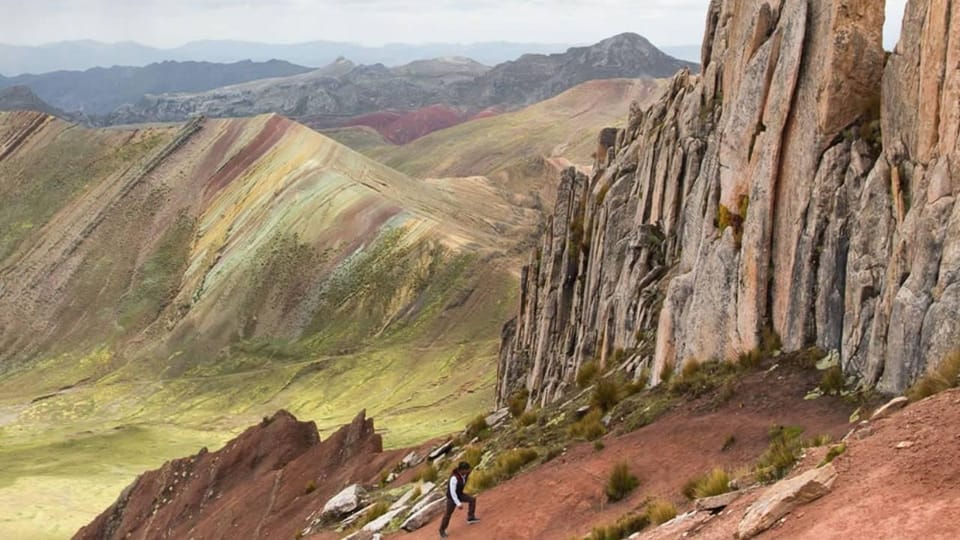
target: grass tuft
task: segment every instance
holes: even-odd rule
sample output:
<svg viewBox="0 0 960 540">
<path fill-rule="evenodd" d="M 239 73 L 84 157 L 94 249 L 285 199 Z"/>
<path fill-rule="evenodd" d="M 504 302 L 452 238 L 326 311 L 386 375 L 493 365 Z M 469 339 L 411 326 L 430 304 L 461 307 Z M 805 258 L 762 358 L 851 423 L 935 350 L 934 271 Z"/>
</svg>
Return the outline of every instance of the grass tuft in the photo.
<svg viewBox="0 0 960 540">
<path fill-rule="evenodd" d="M 845 389 L 846 384 L 842 369 L 840 366 L 832 366 L 823 373 L 819 387 L 822 392 L 826 395 L 840 395 Z"/>
<path fill-rule="evenodd" d="M 431 463 L 427 463 L 418 470 L 414 477 L 414 481 L 431 482 L 436 482 L 438 475 L 438 471 L 435 465 Z"/>
<path fill-rule="evenodd" d="M 684 495 L 692 499 L 710 497 L 727 493 L 734 490 L 731 486 L 731 478 L 728 472 L 722 468 L 717 467 L 707 474 L 692 479 L 685 484 L 683 491 Z"/>
<path fill-rule="evenodd" d="M 826 465 L 830 463 L 835 459 L 846 452 L 846 443 L 841 443 L 831 447 L 822 461 L 818 464 L 818 468 Z"/>
<path fill-rule="evenodd" d="M 611 378 L 607 378 L 598 381 L 595 386 L 591 399 L 591 406 L 605 412 L 611 410 L 620 400 L 620 388 L 617 382 Z"/>
<path fill-rule="evenodd" d="M 479 415 L 467 424 L 465 431 L 468 437 L 479 437 L 490 428 L 489 427 L 484 415 Z"/>
<path fill-rule="evenodd" d="M 580 368 L 576 375 L 576 382 L 578 387 L 584 389 L 591 385 L 599 373 L 599 364 L 595 361 L 592 360 L 584 363 Z"/>
<path fill-rule="evenodd" d="M 672 502 L 660 499 L 650 502 L 647 506 L 646 511 L 646 515 L 651 523 L 655 525 L 660 525 L 669 521 L 675 518 L 677 514 L 677 510 L 675 506 Z"/>
<path fill-rule="evenodd" d="M 525 388 L 517 391 L 512 394 L 508 402 L 508 408 L 510 413 L 514 418 L 518 418 L 525 412 L 529 397 L 529 391 Z"/>
<path fill-rule="evenodd" d="M 580 420 L 570 425 L 568 429 L 568 434 L 571 438 L 592 441 L 600 438 L 607 432 L 602 423 L 602 412 L 598 410 L 592 410 Z"/>
<path fill-rule="evenodd" d="M 622 461 L 614 467 L 609 476 L 606 488 L 606 493 L 607 497 L 610 502 L 616 502 L 622 500 L 634 490 L 639 484 L 639 479 L 630 472 L 628 464 Z"/>
<path fill-rule="evenodd" d="M 784 477 L 795 464 L 803 448 L 802 439 L 803 428 L 795 426 L 776 426 L 770 429 L 770 443 L 766 451 L 759 458 L 756 468 L 757 479 L 764 483 L 778 480 Z"/>
<path fill-rule="evenodd" d="M 310 480 L 306 485 L 304 489 L 304 494 L 309 494 L 315 491 L 317 488 L 316 482 L 314 480 Z"/>
<path fill-rule="evenodd" d="M 522 414 L 517 420 L 520 426 L 526 427 L 537 423 L 539 419 L 539 415 L 537 411 L 527 411 Z"/>
<path fill-rule="evenodd" d="M 945 357 L 937 366 L 915 382 L 905 393 L 912 403 L 954 387 L 960 386 L 960 349 Z"/>
<path fill-rule="evenodd" d="M 486 469 L 473 470 L 468 479 L 468 488 L 474 492 L 488 489 L 513 476 L 524 467 L 538 458 L 539 454 L 535 449 L 529 448 L 511 449 L 498 456 L 493 465 Z"/>
<path fill-rule="evenodd" d="M 628 537 L 634 533 L 642 530 L 649 525 L 649 519 L 645 513 L 638 514 L 634 513 L 622 517 L 615 523 L 610 525 L 599 527 L 594 527 L 587 540 L 621 540 Z"/>
<path fill-rule="evenodd" d="M 474 446 L 472 446 L 465 449 L 464 453 L 461 459 L 471 465 L 471 467 L 475 467 L 479 465 L 482 459 L 482 455 L 483 453 L 481 448 Z"/>
<path fill-rule="evenodd" d="M 389 511 L 390 504 L 385 501 L 379 501 L 373 506 L 353 525 L 352 530 L 356 531 L 361 529 L 366 525 L 385 514 Z"/>
</svg>

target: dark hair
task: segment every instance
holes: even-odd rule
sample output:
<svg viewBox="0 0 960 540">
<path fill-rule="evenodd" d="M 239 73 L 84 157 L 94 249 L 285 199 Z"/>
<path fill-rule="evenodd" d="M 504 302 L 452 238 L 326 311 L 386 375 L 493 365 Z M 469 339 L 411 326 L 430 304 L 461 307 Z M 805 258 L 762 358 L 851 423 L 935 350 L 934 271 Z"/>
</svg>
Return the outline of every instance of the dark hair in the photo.
<svg viewBox="0 0 960 540">
<path fill-rule="evenodd" d="M 463 461 L 458 464 L 458 465 L 456 470 L 461 471 L 471 470 L 471 466 L 468 462 Z"/>
</svg>

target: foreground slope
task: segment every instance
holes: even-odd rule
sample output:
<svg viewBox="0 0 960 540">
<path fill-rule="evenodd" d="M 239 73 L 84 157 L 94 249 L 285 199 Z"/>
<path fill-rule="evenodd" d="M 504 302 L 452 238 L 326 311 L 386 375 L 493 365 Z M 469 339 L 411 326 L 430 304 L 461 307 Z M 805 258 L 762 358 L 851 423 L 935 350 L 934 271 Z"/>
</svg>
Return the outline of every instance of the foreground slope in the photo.
<svg viewBox="0 0 960 540">
<path fill-rule="evenodd" d="M 423 183 L 376 163 L 296 123 L 275 115 L 239 120 L 196 120 L 186 124 L 133 129 L 86 130 L 38 113 L 6 113 L 0 116 L 0 289 L 0 424 L 4 437 L 0 499 L 19 504 L 0 504 L 0 530 L 18 535 L 55 537 L 85 521 L 138 471 L 202 445 L 216 445 L 241 427 L 282 406 L 317 421 L 325 433 L 365 406 L 389 421 L 388 445 L 417 441 L 457 425 L 490 400 L 499 320 L 506 315 L 503 299 L 515 287 L 511 264 L 500 256 L 535 225 L 535 214 L 515 208 L 500 191 L 442 182 Z"/>
</svg>

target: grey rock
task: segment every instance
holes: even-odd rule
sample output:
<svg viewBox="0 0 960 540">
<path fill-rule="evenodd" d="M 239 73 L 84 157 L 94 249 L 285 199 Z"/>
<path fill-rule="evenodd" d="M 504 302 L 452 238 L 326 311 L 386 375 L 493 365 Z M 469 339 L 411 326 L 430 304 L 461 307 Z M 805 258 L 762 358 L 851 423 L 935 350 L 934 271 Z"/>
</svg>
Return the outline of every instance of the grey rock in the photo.
<svg viewBox="0 0 960 540">
<path fill-rule="evenodd" d="M 363 500 L 366 496 L 365 490 L 358 484 L 353 484 L 343 489 L 336 495 L 327 501 L 321 512 L 324 517 L 329 516 L 342 517 L 355 511 L 360 507 Z"/>
<path fill-rule="evenodd" d="M 829 492 L 837 476 L 837 472 L 831 463 L 822 467 L 813 469 L 793 478 L 782 480 L 771 486 L 748 509 L 738 525 L 737 538 L 751 538 L 766 530 L 797 506 L 808 503 L 821 497 Z"/>
<path fill-rule="evenodd" d="M 409 516 L 400 527 L 409 532 L 419 529 L 428 523 L 433 519 L 444 512 L 446 500 L 436 500 L 418 510 Z"/>
</svg>

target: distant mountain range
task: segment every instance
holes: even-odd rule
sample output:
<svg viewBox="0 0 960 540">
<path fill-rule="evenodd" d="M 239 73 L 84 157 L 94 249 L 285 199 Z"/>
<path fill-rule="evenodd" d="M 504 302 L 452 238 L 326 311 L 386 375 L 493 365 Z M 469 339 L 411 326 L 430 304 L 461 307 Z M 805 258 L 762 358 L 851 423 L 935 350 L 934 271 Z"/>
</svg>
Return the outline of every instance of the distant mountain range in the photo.
<svg viewBox="0 0 960 540">
<path fill-rule="evenodd" d="M 100 115 L 109 113 L 124 104 L 138 102 L 145 94 L 158 94 L 168 92 L 198 92 L 224 86 L 272 77 L 283 77 L 311 71 L 311 68 L 295 65 L 284 61 L 272 60 L 265 62 L 242 61 L 229 64 L 222 64 L 207 62 L 164 62 L 141 67 L 126 67 L 94 68 L 84 71 L 60 71 L 39 75 L 23 75 L 11 78 L 0 77 L 0 88 L 16 86 L 28 86 L 43 100 L 63 110 L 81 112 L 88 115 Z"/>
<path fill-rule="evenodd" d="M 319 70 L 288 77 L 255 81 L 196 93 L 179 93 L 147 96 L 136 104 L 120 107 L 107 121 L 112 124 L 157 121 L 179 121 L 198 114 L 217 117 L 246 116 L 274 112 L 301 119 L 316 128 L 342 124 L 344 118 L 387 110 L 410 111 L 440 103 L 476 113 L 491 107 L 514 109 L 554 96 L 585 81 L 618 78 L 660 78 L 670 76 L 685 67 L 696 71 L 697 65 L 670 57 L 637 34 L 624 33 L 587 47 L 577 47 L 560 54 L 528 54 L 490 68 L 467 58 L 444 58 L 391 68 L 381 65 L 357 65 L 343 59 Z"/>
<path fill-rule="evenodd" d="M 141 66 L 166 61 L 199 61 L 229 63 L 247 60 L 263 62 L 275 59 L 312 67 L 321 67 L 334 61 L 339 57 L 345 57 L 361 64 L 401 65 L 417 60 L 448 56 L 464 56 L 485 64 L 492 65 L 516 58 L 523 54 L 562 52 L 574 44 L 559 44 L 494 42 L 467 44 L 440 43 L 426 44 L 391 44 L 375 47 L 339 42 L 319 41 L 295 44 L 272 44 L 237 41 L 196 41 L 172 49 L 159 49 L 131 42 L 114 43 L 110 44 L 87 40 L 54 43 L 40 46 L 26 46 L 0 45 L 0 74 L 10 76 L 27 73 L 36 74 L 62 70 L 82 70 L 98 67 L 125 66 Z"/>
</svg>

